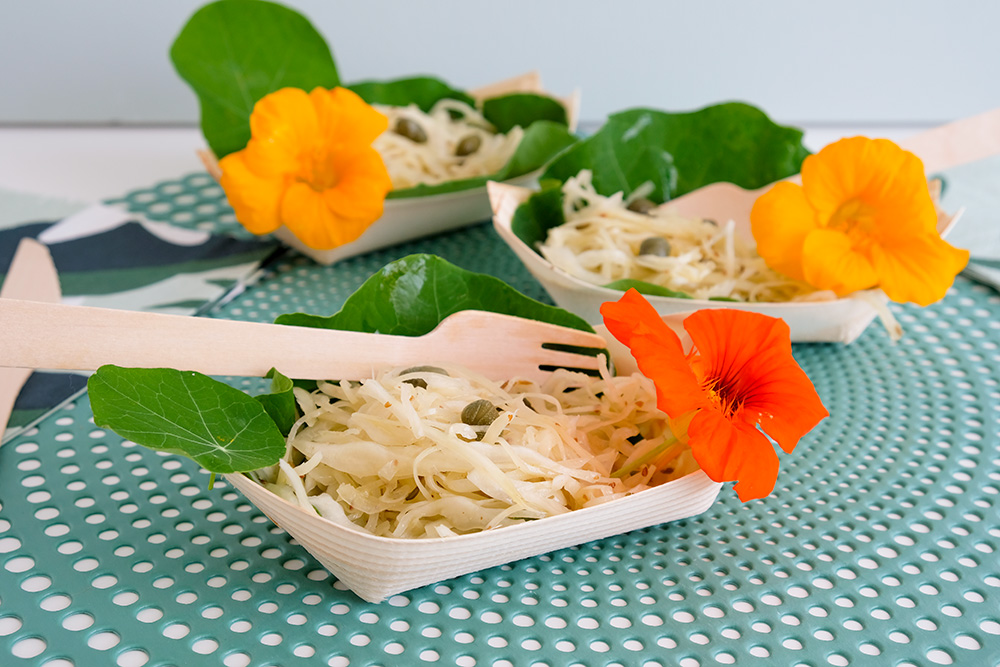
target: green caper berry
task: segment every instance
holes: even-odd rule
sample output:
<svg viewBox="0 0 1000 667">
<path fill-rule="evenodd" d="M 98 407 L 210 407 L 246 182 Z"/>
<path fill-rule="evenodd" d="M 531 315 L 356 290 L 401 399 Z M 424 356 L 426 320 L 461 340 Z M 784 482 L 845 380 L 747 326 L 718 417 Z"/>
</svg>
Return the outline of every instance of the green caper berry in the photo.
<svg viewBox="0 0 1000 667">
<path fill-rule="evenodd" d="M 634 212 L 642 214 L 648 214 L 657 207 L 657 204 L 648 198 L 637 198 L 628 204 L 627 209 Z"/>
<path fill-rule="evenodd" d="M 638 253 L 640 256 L 645 255 L 664 257 L 670 256 L 671 247 L 669 241 L 661 237 L 656 236 L 645 239 L 641 244 Z"/>
<path fill-rule="evenodd" d="M 408 118 L 400 118 L 397 121 L 393 130 L 396 133 L 407 138 L 416 143 L 425 143 L 427 140 L 427 135 L 423 128 L 416 122 Z"/>
<path fill-rule="evenodd" d="M 433 373 L 448 376 L 447 370 L 435 366 L 423 365 L 408 368 L 400 372 L 400 376 L 412 373 Z M 416 387 L 427 388 L 427 382 L 422 378 L 412 378 L 402 381 Z"/>
<path fill-rule="evenodd" d="M 499 409 L 487 399 L 478 399 L 465 406 L 461 415 L 462 422 L 468 425 L 475 426 L 488 426 L 496 419 Z"/>
<path fill-rule="evenodd" d="M 457 145 L 455 151 L 455 155 L 460 157 L 467 156 L 477 151 L 481 145 L 481 140 L 479 136 L 474 134 L 464 137 Z"/>
</svg>

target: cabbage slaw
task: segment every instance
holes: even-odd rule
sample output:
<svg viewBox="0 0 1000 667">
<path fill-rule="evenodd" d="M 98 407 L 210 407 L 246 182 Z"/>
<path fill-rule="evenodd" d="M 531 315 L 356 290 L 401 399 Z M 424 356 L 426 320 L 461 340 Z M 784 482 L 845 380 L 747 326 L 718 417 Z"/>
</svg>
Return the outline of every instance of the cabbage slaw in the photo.
<svg viewBox="0 0 1000 667">
<path fill-rule="evenodd" d="M 500 384 L 455 366 L 444 366 L 446 374 L 416 369 L 395 369 L 359 382 L 319 383 L 316 392 L 294 389 L 302 415 L 288 434 L 286 457 L 275 467 L 257 472 L 265 486 L 290 502 L 333 521 L 377 535 L 401 538 L 445 537 L 514 525 L 613 500 L 686 475 L 698 469 L 687 445 L 675 443 L 665 415 L 657 409 L 654 385 L 642 375 L 589 377 L 563 370 L 554 372 L 543 386 L 516 378 Z M 498 410 L 490 426 L 477 427 L 462 422 L 462 409 L 476 399 L 488 399 Z M 636 473 L 615 477 L 614 470 L 636 468 Z"/>
<path fill-rule="evenodd" d="M 630 203 L 645 196 L 649 189 L 637 188 L 627 199 L 621 192 L 606 198 L 595 191 L 590 170 L 585 170 L 563 183 L 565 224 L 550 229 L 538 251 L 552 264 L 575 277 L 595 285 L 605 285 L 623 279 L 640 280 L 700 299 L 720 298 L 741 301 L 779 301 L 814 300 L 821 295 L 807 284 L 793 280 L 770 269 L 752 246 L 736 235 L 733 221 L 713 221 L 681 217 L 659 206 L 644 214 L 627 209 Z M 640 245 L 652 237 L 666 239 L 670 249 L 668 255 L 640 254 Z"/>
<path fill-rule="evenodd" d="M 376 139 L 373 146 L 383 158 L 395 190 L 402 189 L 422 184 L 432 185 L 448 181 L 482 176 L 498 172 L 510 159 L 524 135 L 523 128 L 515 127 L 505 134 L 496 132 L 494 127 L 476 109 L 461 101 L 450 99 L 441 99 L 426 113 L 414 104 L 403 106 L 373 105 L 376 110 L 389 118 L 389 129 Z M 400 119 L 407 119 L 416 123 L 426 133 L 426 141 L 418 143 L 392 130 Z M 467 155 L 457 155 L 456 150 L 461 142 L 468 137 L 477 137 L 479 144 L 475 151 Z"/>
</svg>

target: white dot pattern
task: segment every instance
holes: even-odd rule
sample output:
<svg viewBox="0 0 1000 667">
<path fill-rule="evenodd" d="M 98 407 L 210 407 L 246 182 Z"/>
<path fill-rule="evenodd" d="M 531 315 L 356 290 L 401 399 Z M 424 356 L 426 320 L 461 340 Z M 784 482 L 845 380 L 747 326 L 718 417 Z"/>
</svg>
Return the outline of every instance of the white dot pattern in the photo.
<svg viewBox="0 0 1000 667">
<path fill-rule="evenodd" d="M 713 507 L 700 516 L 527 559 L 393 597 L 378 606 L 360 601 L 234 489 L 217 480 L 209 491 L 208 476 L 189 460 L 156 454 L 94 427 L 86 397 L 68 404 L 0 449 L 0 664 L 76 667 L 98 664 L 163 666 L 180 664 L 297 665 L 664 665 L 994 665 L 1000 661 L 1000 531 L 997 520 L 1000 489 L 1000 296 L 961 278 L 943 303 L 927 308 L 893 307 L 907 335 L 895 346 L 874 326 L 855 345 L 797 345 L 794 352 L 833 414 L 783 459 L 778 485 L 770 498 L 741 505 L 728 487 Z M 544 299 L 540 288 L 484 225 L 322 268 L 296 256 L 281 263 L 273 275 L 225 307 L 219 316 L 266 321 L 283 312 L 333 313 L 369 274 L 404 253 L 432 250 L 457 264 L 502 276 L 523 292 Z M 186 205 L 192 214 L 218 192 L 192 175 L 176 190 L 159 189 L 145 202 L 202 189 Z M 235 386 L 260 387 L 259 382 L 233 380 Z"/>
</svg>

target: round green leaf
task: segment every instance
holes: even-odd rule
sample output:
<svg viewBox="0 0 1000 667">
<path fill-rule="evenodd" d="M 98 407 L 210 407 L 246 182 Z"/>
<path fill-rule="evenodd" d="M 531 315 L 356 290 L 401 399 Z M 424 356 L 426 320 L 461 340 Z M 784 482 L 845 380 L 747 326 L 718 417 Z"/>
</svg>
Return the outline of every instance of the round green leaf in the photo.
<svg viewBox="0 0 1000 667">
<path fill-rule="evenodd" d="M 88 380 L 88 392 L 97 427 L 107 428 L 141 445 L 157 450 L 188 456 L 212 473 L 244 472 L 275 464 L 285 454 L 285 441 L 274 422 L 259 401 L 240 391 L 200 373 L 167 369 L 124 368 L 105 364 Z"/>
</svg>

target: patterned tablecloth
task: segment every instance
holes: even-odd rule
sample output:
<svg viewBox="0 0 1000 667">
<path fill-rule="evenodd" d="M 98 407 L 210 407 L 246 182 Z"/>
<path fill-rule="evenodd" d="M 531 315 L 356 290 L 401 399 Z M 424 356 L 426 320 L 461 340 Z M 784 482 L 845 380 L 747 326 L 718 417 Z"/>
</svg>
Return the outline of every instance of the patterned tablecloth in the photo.
<svg viewBox="0 0 1000 667">
<path fill-rule="evenodd" d="M 0 664 L 56 667 L 103 665 L 588 665 L 811 665 L 999 665 L 1000 654 L 1000 295 L 960 277 L 944 301 L 925 309 L 892 306 L 907 334 L 895 345 L 874 325 L 853 345 L 797 345 L 794 351 L 832 414 L 786 458 L 773 495 L 742 505 L 727 486 L 712 509 L 699 516 L 535 557 L 406 593 L 376 605 L 357 599 L 237 492 L 219 483 L 209 491 L 207 475 L 189 460 L 155 454 L 94 427 L 86 395 L 68 403 L 0 448 Z M 290 253 L 271 272 L 231 301 L 212 310 L 211 316 L 267 322 L 286 310 L 331 314 L 361 282 L 385 263 L 412 252 L 434 252 L 461 266 L 497 275 L 534 298 L 547 297 L 486 224 L 323 267 Z M 217 231 L 220 195 L 195 175 L 131 194 L 121 200 L 152 219 Z"/>
<path fill-rule="evenodd" d="M 179 185 L 167 185 L 164 194 L 170 196 L 171 218 L 167 221 L 153 219 L 162 207 L 155 194 L 133 193 L 134 201 L 119 200 L 97 205 L 58 201 L 0 189 L 0 286 L 20 241 L 26 237 L 47 244 L 58 272 L 64 302 L 78 305 L 184 314 L 203 313 L 236 291 L 279 246 L 274 241 L 241 234 L 221 191 L 206 174 L 196 174 Z M 77 373 L 35 372 L 19 396 L 4 436 L 4 441 L 84 387 L 86 376 Z"/>
</svg>

